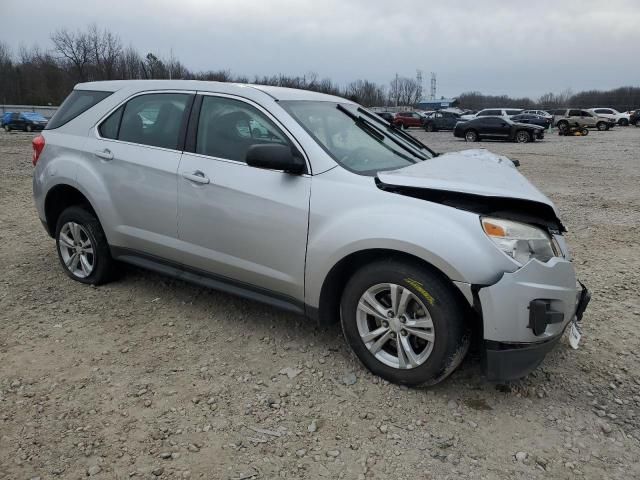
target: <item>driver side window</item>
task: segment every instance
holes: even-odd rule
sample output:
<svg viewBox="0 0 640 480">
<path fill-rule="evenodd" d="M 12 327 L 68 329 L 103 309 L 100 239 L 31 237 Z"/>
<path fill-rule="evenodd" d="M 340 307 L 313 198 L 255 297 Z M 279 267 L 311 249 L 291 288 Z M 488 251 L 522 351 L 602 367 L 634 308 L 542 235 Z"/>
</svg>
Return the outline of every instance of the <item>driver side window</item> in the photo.
<svg viewBox="0 0 640 480">
<path fill-rule="evenodd" d="M 224 97 L 204 96 L 202 104 L 198 124 L 196 144 L 196 153 L 214 157 L 237 161 L 245 162 L 247 152 L 250 147 L 257 144 L 275 144 L 290 145 L 289 141 L 276 125 L 256 108 L 242 101 Z"/>
</svg>

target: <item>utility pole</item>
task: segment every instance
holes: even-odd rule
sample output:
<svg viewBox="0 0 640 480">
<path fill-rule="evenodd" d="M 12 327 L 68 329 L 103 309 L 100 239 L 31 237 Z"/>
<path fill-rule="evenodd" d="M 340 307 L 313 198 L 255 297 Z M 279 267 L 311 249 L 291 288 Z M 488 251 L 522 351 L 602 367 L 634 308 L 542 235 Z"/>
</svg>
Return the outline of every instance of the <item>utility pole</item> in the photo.
<svg viewBox="0 0 640 480">
<path fill-rule="evenodd" d="M 435 72 L 431 72 L 431 79 L 430 98 L 431 100 L 435 100 L 436 94 L 436 74 Z"/>
<path fill-rule="evenodd" d="M 398 73 L 396 73 L 395 78 L 395 106 L 398 107 L 399 96 L 398 87 Z"/>
<path fill-rule="evenodd" d="M 422 98 L 423 86 L 423 81 L 422 70 L 418 69 L 416 73 L 416 78 L 418 85 L 417 91 L 416 94 L 416 102 L 418 102 L 423 99 Z"/>
</svg>

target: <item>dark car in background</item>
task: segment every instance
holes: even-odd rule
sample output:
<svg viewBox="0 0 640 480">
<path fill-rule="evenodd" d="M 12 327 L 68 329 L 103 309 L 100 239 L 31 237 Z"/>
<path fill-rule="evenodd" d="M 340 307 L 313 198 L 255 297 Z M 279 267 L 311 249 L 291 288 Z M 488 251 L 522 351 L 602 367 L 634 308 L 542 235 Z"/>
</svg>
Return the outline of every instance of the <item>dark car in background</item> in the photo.
<svg viewBox="0 0 640 480">
<path fill-rule="evenodd" d="M 454 113 L 455 112 L 438 111 L 427 115 L 424 121 L 424 127 L 426 131 L 451 130 L 455 127 L 456 123 L 460 121 L 460 114 Z"/>
<path fill-rule="evenodd" d="M 636 110 L 631 113 L 629 123 L 636 126 L 636 127 L 640 127 L 640 109 Z"/>
<path fill-rule="evenodd" d="M 405 129 L 412 127 L 423 127 L 424 123 L 425 117 L 414 111 L 407 111 L 405 112 L 398 112 L 395 116 L 393 123 L 396 126 Z"/>
<path fill-rule="evenodd" d="M 455 137 L 463 138 L 467 141 L 473 142 L 485 139 L 513 141 L 520 143 L 533 142 L 536 138 L 541 139 L 544 137 L 544 128 L 540 126 L 530 124 L 518 123 L 504 117 L 480 117 L 467 121 L 462 121 L 457 123 L 453 132 Z"/>
<path fill-rule="evenodd" d="M 511 120 L 517 123 L 522 123 L 536 125 L 540 126 L 547 129 L 551 126 L 552 120 L 548 118 L 543 117 L 539 115 L 529 114 L 520 114 L 512 117 L 511 116 Z"/>
<path fill-rule="evenodd" d="M 385 120 L 391 123 L 393 123 L 393 122 L 395 118 L 395 114 L 392 112 L 384 111 L 386 112 L 377 112 L 378 117 L 379 116 Z"/>
<path fill-rule="evenodd" d="M 28 132 L 43 130 L 47 125 L 48 121 L 45 117 L 38 113 L 32 112 L 6 112 L 2 118 L 2 127 L 8 132 L 12 130 L 20 130 Z"/>
</svg>

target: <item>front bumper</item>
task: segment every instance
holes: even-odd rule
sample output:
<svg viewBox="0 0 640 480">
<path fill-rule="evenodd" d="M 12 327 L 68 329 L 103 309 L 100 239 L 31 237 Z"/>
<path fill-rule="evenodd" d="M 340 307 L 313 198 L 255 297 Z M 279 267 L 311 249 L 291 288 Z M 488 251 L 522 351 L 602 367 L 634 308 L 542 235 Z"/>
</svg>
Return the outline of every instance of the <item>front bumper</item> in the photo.
<svg viewBox="0 0 640 480">
<path fill-rule="evenodd" d="M 496 284 L 479 289 L 477 294 L 482 314 L 486 373 L 490 380 L 510 380 L 522 377 L 537 367 L 547 353 L 559 340 L 569 323 L 574 319 L 580 320 L 590 299 L 590 293 L 576 278 L 573 266 L 569 261 L 562 258 L 555 258 L 545 263 L 533 260 L 513 273 L 506 273 Z"/>
</svg>

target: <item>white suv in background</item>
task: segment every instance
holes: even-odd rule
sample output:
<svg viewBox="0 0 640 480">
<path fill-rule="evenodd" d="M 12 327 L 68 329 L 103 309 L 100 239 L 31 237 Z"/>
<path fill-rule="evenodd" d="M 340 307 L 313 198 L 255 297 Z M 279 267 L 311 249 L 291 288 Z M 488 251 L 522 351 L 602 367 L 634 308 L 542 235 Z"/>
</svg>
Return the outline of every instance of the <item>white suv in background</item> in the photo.
<svg viewBox="0 0 640 480">
<path fill-rule="evenodd" d="M 630 113 L 622 113 L 612 108 L 606 108 L 598 107 L 589 109 L 592 112 L 601 117 L 608 118 L 615 121 L 618 125 L 623 126 L 628 126 L 630 122 Z"/>
<path fill-rule="evenodd" d="M 465 120 L 469 120 L 480 117 L 491 116 L 499 116 L 509 118 L 512 116 L 522 113 L 522 109 L 512 108 L 490 108 L 481 110 L 475 114 L 469 115 L 462 115 L 461 119 Z"/>
</svg>

